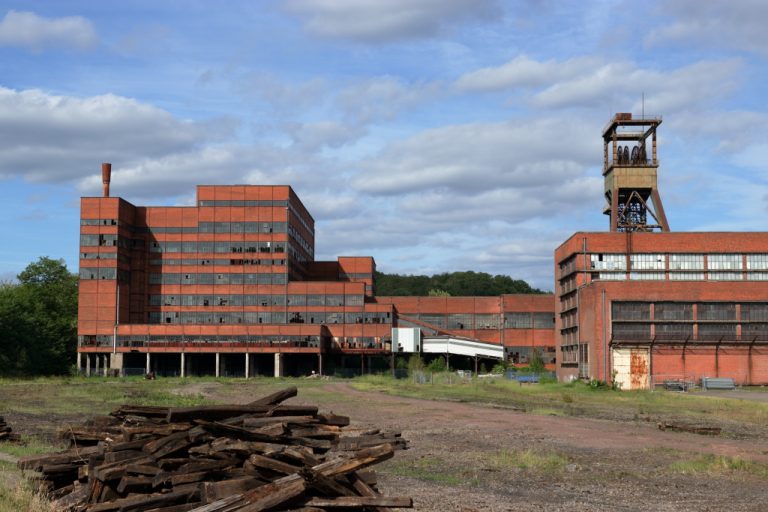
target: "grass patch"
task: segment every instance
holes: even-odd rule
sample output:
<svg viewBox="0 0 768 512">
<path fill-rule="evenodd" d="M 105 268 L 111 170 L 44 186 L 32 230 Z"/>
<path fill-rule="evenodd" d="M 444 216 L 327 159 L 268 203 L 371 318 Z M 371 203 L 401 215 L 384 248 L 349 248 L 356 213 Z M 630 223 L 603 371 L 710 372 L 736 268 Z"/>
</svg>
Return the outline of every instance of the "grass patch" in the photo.
<svg viewBox="0 0 768 512">
<path fill-rule="evenodd" d="M 467 483 L 472 484 L 472 479 L 469 480 L 457 470 L 456 471 L 450 470 L 446 461 L 436 457 L 424 457 L 414 460 L 406 461 L 402 460 L 392 461 L 381 465 L 377 470 L 382 473 L 412 478 L 424 481 L 433 482 L 452 487 Z"/>
<path fill-rule="evenodd" d="M 708 454 L 689 459 L 674 462 L 668 467 L 672 472 L 687 475 L 709 475 L 714 476 L 718 475 L 736 477 L 749 475 L 758 477 L 762 479 L 768 479 L 768 464 L 745 460 L 738 457 L 719 456 Z"/>
<path fill-rule="evenodd" d="M 34 491 L 29 481 L 21 477 L 19 471 L 15 469 L 15 465 L 3 462 L 0 462 L 0 512 L 50 512 L 49 502 L 43 497 Z"/>
<path fill-rule="evenodd" d="M 23 436 L 22 438 L 23 444 L 9 443 L 4 443 L 0 444 L 0 452 L 19 457 L 49 453 L 60 450 L 62 448 L 53 445 L 46 441 L 35 436 Z"/>
<path fill-rule="evenodd" d="M 519 469 L 533 471 L 548 474 L 561 472 L 569 462 L 567 458 L 554 452 L 548 451 L 540 451 L 531 449 L 521 450 L 509 450 L 503 449 L 490 456 L 489 461 L 494 468 L 501 470 Z"/>
<path fill-rule="evenodd" d="M 632 421 L 640 416 L 653 416 L 657 419 L 676 418 L 706 424 L 716 421 L 741 423 L 765 431 L 768 424 L 768 404 L 729 398 L 717 398 L 663 391 L 614 391 L 609 388 L 594 388 L 581 382 L 565 383 L 544 383 L 520 386 L 517 382 L 504 379 L 476 379 L 450 383 L 444 378 L 435 379 L 435 383 L 419 384 L 410 379 L 396 379 L 382 375 L 372 375 L 354 379 L 350 384 L 355 388 L 363 391 L 388 393 L 393 395 L 419 398 L 493 404 L 518 408 L 531 412 L 544 410 L 548 414 L 558 410 L 560 414 Z"/>
</svg>

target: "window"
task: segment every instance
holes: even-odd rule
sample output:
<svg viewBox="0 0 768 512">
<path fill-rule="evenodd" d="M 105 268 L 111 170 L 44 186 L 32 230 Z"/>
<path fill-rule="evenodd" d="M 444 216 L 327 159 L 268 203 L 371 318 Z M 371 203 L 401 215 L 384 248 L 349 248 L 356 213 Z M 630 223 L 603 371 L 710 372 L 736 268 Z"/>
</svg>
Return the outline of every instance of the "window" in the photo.
<svg viewBox="0 0 768 512">
<path fill-rule="evenodd" d="M 704 270 L 704 256 L 701 254 L 669 254 L 669 270 Z"/>
<path fill-rule="evenodd" d="M 650 339 L 651 335 L 650 324 L 632 323 L 613 323 L 612 328 L 612 335 L 613 339 L 622 340 L 628 340 L 641 339 L 645 340 Z"/>
<path fill-rule="evenodd" d="M 756 281 L 764 281 L 768 280 L 768 272 L 749 272 L 751 273 L 747 273 L 747 280 Z"/>
<path fill-rule="evenodd" d="M 459 330 L 468 329 L 474 329 L 473 319 L 473 315 L 469 314 L 448 314 L 450 315 L 445 315 L 446 319 L 446 327 L 449 329 Z"/>
<path fill-rule="evenodd" d="M 768 254 L 746 254 L 747 262 L 746 262 L 748 270 L 768 270 Z"/>
<path fill-rule="evenodd" d="M 522 313 L 516 312 L 509 312 L 505 314 L 505 328 L 512 329 L 521 329 L 523 328 L 528 329 L 533 327 L 533 319 L 531 313 L 523 312 Z"/>
<path fill-rule="evenodd" d="M 80 246 L 99 246 L 99 235 L 80 235 Z"/>
<path fill-rule="evenodd" d="M 597 279 L 598 280 L 626 280 L 626 274 L 623 272 L 602 272 L 598 273 L 592 273 L 593 280 Z"/>
<path fill-rule="evenodd" d="M 669 272 L 669 280 L 690 281 L 700 281 L 704 280 L 704 272 Z"/>
<path fill-rule="evenodd" d="M 617 321 L 636 320 L 650 320 L 650 303 L 646 302 L 612 302 L 612 318 Z"/>
<path fill-rule="evenodd" d="M 499 315 L 495 314 L 475 314 L 475 329 L 499 329 L 500 320 Z"/>
<path fill-rule="evenodd" d="M 697 307 L 698 313 L 696 318 L 700 321 L 704 320 L 707 321 L 736 320 L 736 304 L 732 303 L 700 303 Z"/>
<path fill-rule="evenodd" d="M 708 279 L 712 281 L 739 281 L 743 279 L 743 276 L 741 272 L 708 272 Z"/>
<path fill-rule="evenodd" d="M 665 270 L 665 254 L 630 254 L 630 265 L 632 270 Z"/>
<path fill-rule="evenodd" d="M 691 338 L 693 335 L 693 324 L 687 323 L 678 323 L 668 324 L 660 323 L 655 325 L 655 337 L 659 339 L 685 340 Z"/>
<path fill-rule="evenodd" d="M 654 306 L 654 319 L 657 320 L 680 321 L 693 319 L 693 303 L 658 302 Z"/>
<path fill-rule="evenodd" d="M 630 280 L 665 280 L 665 272 L 631 272 L 629 276 Z"/>
<path fill-rule="evenodd" d="M 698 338 L 701 340 L 709 340 L 711 341 L 723 339 L 735 339 L 736 335 L 736 324 L 720 324 L 716 323 L 714 324 L 699 324 L 698 329 Z"/>
<path fill-rule="evenodd" d="M 623 254 L 591 254 L 590 256 L 591 268 L 598 270 L 626 270 L 626 256 Z"/>
<path fill-rule="evenodd" d="M 708 257 L 708 270 L 742 270 L 742 254 L 710 254 Z"/>
<path fill-rule="evenodd" d="M 555 318 L 553 314 L 549 313 L 535 312 L 537 313 L 533 313 L 533 328 L 538 329 L 550 329 L 554 328 L 555 322 Z"/>
<path fill-rule="evenodd" d="M 741 320 L 749 322 L 768 322 L 768 304 L 764 303 L 746 303 L 741 305 Z"/>
</svg>

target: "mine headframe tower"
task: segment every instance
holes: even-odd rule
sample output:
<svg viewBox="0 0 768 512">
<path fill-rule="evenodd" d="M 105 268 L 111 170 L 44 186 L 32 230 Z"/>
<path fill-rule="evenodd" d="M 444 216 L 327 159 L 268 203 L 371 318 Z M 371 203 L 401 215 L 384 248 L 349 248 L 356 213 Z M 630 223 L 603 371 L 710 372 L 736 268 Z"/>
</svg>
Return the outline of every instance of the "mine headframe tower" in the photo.
<svg viewBox="0 0 768 512">
<path fill-rule="evenodd" d="M 610 230 L 614 232 L 649 232 L 657 230 L 666 232 L 670 230 L 657 187 L 657 129 L 663 120 L 658 116 L 645 116 L 635 117 L 630 113 L 616 113 L 603 130 L 604 148 L 604 165 L 603 172 L 607 204 L 603 212 L 610 217 Z"/>
</svg>

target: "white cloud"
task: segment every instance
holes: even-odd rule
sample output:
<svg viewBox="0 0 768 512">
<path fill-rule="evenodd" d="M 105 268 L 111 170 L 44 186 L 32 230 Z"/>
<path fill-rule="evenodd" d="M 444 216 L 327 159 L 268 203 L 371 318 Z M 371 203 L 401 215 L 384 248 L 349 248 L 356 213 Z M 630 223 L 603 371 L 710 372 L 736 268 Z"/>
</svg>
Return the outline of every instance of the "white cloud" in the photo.
<svg viewBox="0 0 768 512">
<path fill-rule="evenodd" d="M 68 181 L 96 172 L 99 161 L 108 161 L 127 166 L 144 159 L 159 158 L 175 153 L 188 151 L 205 142 L 213 141 L 233 132 L 229 122 L 200 123 L 182 120 L 159 108 L 131 99 L 109 94 L 84 98 L 55 95 L 38 90 L 18 91 L 0 87 L 0 177 L 22 176 L 28 180 L 54 182 Z"/>
<path fill-rule="evenodd" d="M 373 43 L 434 36 L 440 32 L 447 26 L 467 21 L 491 19 L 500 13 L 495 0 L 389 0 L 385 2 L 378 0 L 286 0 L 285 5 L 287 10 L 300 16 L 305 20 L 305 27 L 308 32 L 324 37 L 345 39 Z"/>
<path fill-rule="evenodd" d="M 517 87 L 537 87 L 572 78 L 583 74 L 585 70 L 593 68 L 600 61 L 593 57 L 579 57 L 560 62 L 553 59 L 545 61 L 534 60 L 524 55 L 520 55 L 500 66 L 483 68 L 467 73 L 459 78 L 455 84 L 458 89 L 464 91 L 481 91 L 500 90 Z"/>
<path fill-rule="evenodd" d="M 733 91 L 739 82 L 739 74 L 744 64 L 739 58 L 713 61 L 703 61 L 668 71 L 640 68 L 629 62 L 615 62 L 584 70 L 582 74 L 571 79 L 554 84 L 535 94 L 532 101 L 535 106 L 546 108 L 579 107 L 593 107 L 616 105 L 632 105 L 635 111 L 640 111 L 640 95 L 645 92 L 646 111 L 669 113 L 688 107 L 700 107 L 702 102 L 723 98 Z"/>
<path fill-rule="evenodd" d="M 58 48 L 63 46 L 80 49 L 85 49 L 95 46 L 98 41 L 98 37 L 90 21 L 80 16 L 72 16 L 57 18 L 48 18 L 42 17 L 32 12 L 22 12 L 9 10 L 0 23 L 0 46 L 16 46 L 38 51 L 46 47 Z"/>
<path fill-rule="evenodd" d="M 599 124 L 582 123 L 571 120 L 546 119 L 542 118 L 493 123 L 471 123 L 427 130 L 408 139 L 391 144 L 378 155 L 361 163 L 363 171 L 352 183 L 355 188 L 367 193 L 388 195 L 433 190 L 447 190 L 468 194 L 486 190 L 515 187 L 549 186 L 553 183 L 561 183 L 582 175 L 587 166 L 596 163 L 600 154 L 599 139 L 593 133 L 599 133 Z"/>
<path fill-rule="evenodd" d="M 676 21 L 652 30 L 645 39 L 647 46 L 655 46 L 674 41 L 679 41 L 699 44 L 709 47 L 729 47 L 758 54 L 764 57 L 768 55 L 768 33 L 765 26 L 768 15 L 768 3 L 763 0 L 734 0 L 726 2 L 703 2 L 699 0 L 667 0 L 661 3 L 661 12 L 674 17 Z"/>
<path fill-rule="evenodd" d="M 365 124 L 377 121 L 393 119 L 403 110 L 421 103 L 427 99 L 434 100 L 440 92 L 440 84 L 434 82 L 410 84 L 398 78 L 390 76 L 381 76 L 364 80 L 350 85 L 340 92 L 337 98 L 336 103 L 346 118 L 352 122 Z"/>
</svg>

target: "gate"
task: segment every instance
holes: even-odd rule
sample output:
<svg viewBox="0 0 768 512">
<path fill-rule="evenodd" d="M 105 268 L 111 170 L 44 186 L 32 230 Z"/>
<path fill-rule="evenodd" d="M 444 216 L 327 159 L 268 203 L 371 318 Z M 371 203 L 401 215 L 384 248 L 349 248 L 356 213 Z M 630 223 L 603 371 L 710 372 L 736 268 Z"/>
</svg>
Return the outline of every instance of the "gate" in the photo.
<svg viewBox="0 0 768 512">
<path fill-rule="evenodd" d="M 650 354 L 648 348 L 614 348 L 612 352 L 613 368 L 615 374 L 614 381 L 620 385 L 620 389 L 625 390 L 632 390 L 649 389 L 649 366 Z"/>
</svg>

